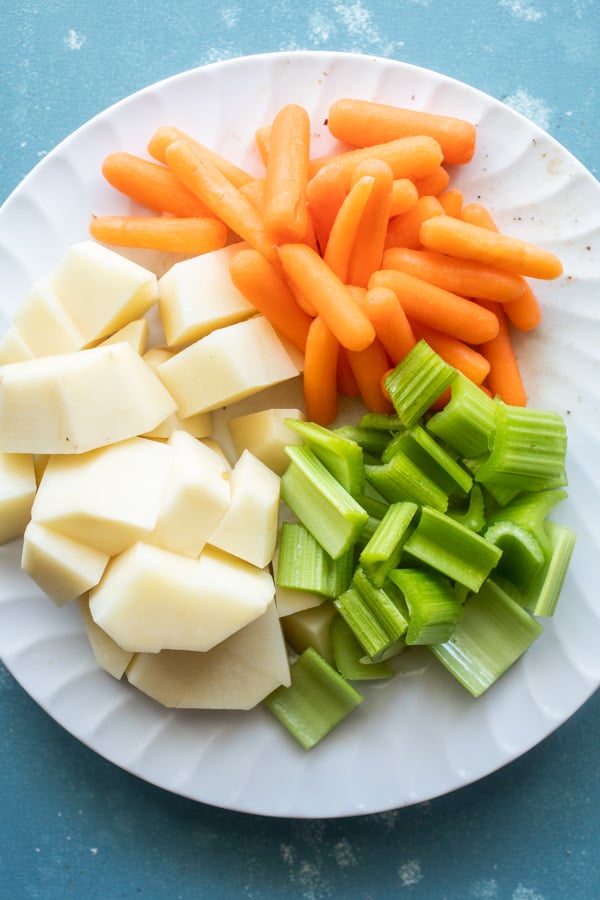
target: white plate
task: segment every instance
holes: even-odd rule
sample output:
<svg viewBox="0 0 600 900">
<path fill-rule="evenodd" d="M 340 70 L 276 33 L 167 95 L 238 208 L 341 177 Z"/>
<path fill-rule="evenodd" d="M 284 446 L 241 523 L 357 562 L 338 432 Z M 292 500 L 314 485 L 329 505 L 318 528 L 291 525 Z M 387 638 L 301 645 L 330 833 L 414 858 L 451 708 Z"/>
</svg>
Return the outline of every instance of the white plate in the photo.
<svg viewBox="0 0 600 900">
<path fill-rule="evenodd" d="M 531 404 L 557 409 L 569 425 L 569 497 L 555 517 L 578 531 L 579 539 L 558 612 L 531 650 L 483 697 L 476 700 L 423 653 L 406 654 L 406 671 L 395 681 L 365 688 L 366 701 L 338 730 L 307 754 L 263 708 L 243 714 L 168 711 L 97 669 L 73 605 L 58 611 L 19 570 L 19 544 L 0 548 L 0 655 L 16 679 L 57 722 L 108 760 L 162 788 L 220 807 L 273 816 L 332 817 L 381 811 L 429 799 L 477 780 L 527 751 L 573 714 L 600 683 L 600 599 L 594 562 L 600 553 L 600 481 L 597 462 L 600 450 L 600 185 L 565 149 L 534 125 L 495 100 L 463 84 L 407 64 L 349 54 L 298 52 L 232 60 L 191 71 L 145 89 L 94 118 L 45 157 L 0 210 L 1 331 L 30 283 L 52 269 L 69 243 L 85 237 L 91 215 L 132 208 L 104 183 L 99 170 L 105 154 L 120 149 L 142 154 L 150 134 L 161 124 L 176 124 L 251 170 L 261 171 L 252 143 L 254 131 L 288 100 L 304 104 L 311 113 L 315 152 L 323 152 L 330 146 L 324 123 L 330 101 L 342 96 L 358 96 L 462 116 L 478 125 L 478 149 L 474 161 L 456 176 L 466 200 L 480 199 L 491 208 L 501 229 L 547 246 L 564 260 L 565 278 L 538 287 L 544 310 L 543 326 L 518 343 Z"/>
</svg>

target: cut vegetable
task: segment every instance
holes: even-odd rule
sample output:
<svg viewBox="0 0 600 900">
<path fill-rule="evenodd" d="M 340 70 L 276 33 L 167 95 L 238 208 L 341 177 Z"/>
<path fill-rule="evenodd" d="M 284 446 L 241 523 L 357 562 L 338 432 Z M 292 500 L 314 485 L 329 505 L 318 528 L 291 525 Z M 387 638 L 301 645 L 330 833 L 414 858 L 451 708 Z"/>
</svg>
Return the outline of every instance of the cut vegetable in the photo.
<svg viewBox="0 0 600 900">
<path fill-rule="evenodd" d="M 451 384 L 456 376 L 456 371 L 442 360 L 429 346 L 425 341 L 421 340 L 415 346 L 385 379 L 385 386 L 396 411 L 403 425 L 408 428 L 416 424 L 433 403 Z"/>
<path fill-rule="evenodd" d="M 448 578 L 436 572 L 405 568 L 390 571 L 389 578 L 401 591 L 409 613 L 409 622 L 405 637 L 407 645 L 443 643 L 450 638 L 463 612 L 463 608 Z"/>
<path fill-rule="evenodd" d="M 364 650 L 351 629 L 341 615 L 336 615 L 331 624 L 331 641 L 335 666 L 342 676 L 350 681 L 357 680 L 378 680 L 391 678 L 394 674 L 394 670 L 387 661 L 373 662 L 363 662 Z"/>
</svg>

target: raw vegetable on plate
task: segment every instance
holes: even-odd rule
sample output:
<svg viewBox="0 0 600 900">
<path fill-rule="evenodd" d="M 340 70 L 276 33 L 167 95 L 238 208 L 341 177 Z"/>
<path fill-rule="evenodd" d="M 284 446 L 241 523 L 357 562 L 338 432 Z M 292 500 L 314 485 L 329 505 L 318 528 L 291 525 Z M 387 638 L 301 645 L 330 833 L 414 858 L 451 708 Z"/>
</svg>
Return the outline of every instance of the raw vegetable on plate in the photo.
<svg viewBox="0 0 600 900">
<path fill-rule="evenodd" d="M 314 746 L 362 702 L 361 682 L 393 680 L 400 656 L 419 645 L 477 698 L 527 650 L 555 610 L 574 545 L 575 534 L 549 517 L 566 495 L 566 427 L 558 413 L 529 407 L 511 334 L 536 328 L 542 314 L 530 281 L 560 278 L 562 263 L 546 249 L 500 232 L 481 202 L 467 202 L 451 180 L 452 167 L 467 165 L 475 152 L 476 128 L 461 119 L 342 98 L 328 110 L 328 129 L 341 142 L 338 152 L 316 157 L 311 151 L 311 123 L 304 107 L 289 103 L 255 130 L 263 174 L 250 174 L 177 128 L 162 125 L 148 139 L 148 160 L 120 150 L 106 157 L 102 174 L 115 189 L 148 209 L 147 215 L 94 215 L 88 239 L 71 246 L 47 277 L 32 287 L 0 344 L 0 444 L 4 541 L 23 537 L 22 567 L 58 606 L 76 601 L 99 665 L 168 707 L 251 709 L 262 702 L 305 748 Z M 119 252 L 128 247 L 173 254 L 161 276 Z M 274 405 L 272 391 L 286 387 L 289 403 Z"/>
</svg>

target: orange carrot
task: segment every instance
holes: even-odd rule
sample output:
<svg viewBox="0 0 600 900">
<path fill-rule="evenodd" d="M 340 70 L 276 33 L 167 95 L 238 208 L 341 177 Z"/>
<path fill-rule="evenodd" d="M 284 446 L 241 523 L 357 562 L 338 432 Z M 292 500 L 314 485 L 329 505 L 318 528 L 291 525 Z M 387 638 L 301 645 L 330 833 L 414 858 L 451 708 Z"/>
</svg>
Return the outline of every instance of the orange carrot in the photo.
<svg viewBox="0 0 600 900">
<path fill-rule="evenodd" d="M 323 253 L 323 258 L 326 263 L 342 282 L 348 283 L 350 260 L 360 221 L 373 190 L 375 181 L 371 175 L 360 178 L 353 184 L 339 209 L 332 226 L 327 244 Z"/>
<path fill-rule="evenodd" d="M 515 308 L 505 310 L 507 317 L 518 330 L 525 332 L 532 330 L 540 324 L 542 317 L 542 313 L 540 305 L 529 282 L 523 277 L 519 275 L 523 290 L 515 302 L 510 304 Z M 472 203 L 465 206 L 461 212 L 461 217 L 464 221 L 497 231 L 498 227 L 487 208 L 481 204 Z M 487 299 L 495 300 L 500 299 L 491 297 Z"/>
<path fill-rule="evenodd" d="M 367 100 L 349 99 L 339 99 L 330 106 L 328 117 L 328 127 L 332 134 L 340 140 L 360 147 L 368 143 L 379 144 L 409 135 L 429 135 L 441 145 L 445 163 L 452 165 L 468 163 L 474 155 L 476 140 L 476 130 L 473 124 L 463 119 L 379 103 Z"/>
<path fill-rule="evenodd" d="M 418 192 L 414 182 L 406 178 L 397 178 L 393 180 L 392 193 L 389 215 L 391 217 L 407 212 L 414 207 L 418 199 Z"/>
<path fill-rule="evenodd" d="M 486 299 L 504 303 L 513 303 L 524 292 L 524 282 L 521 277 L 469 260 L 462 260 L 432 251 L 395 247 L 385 251 L 381 268 L 393 268 L 422 279 L 452 292 L 468 298 Z"/>
<path fill-rule="evenodd" d="M 416 339 L 405 312 L 396 295 L 391 289 L 383 287 L 375 287 L 367 292 L 365 300 L 365 309 L 374 327 L 377 336 L 385 348 L 390 361 L 395 365 L 403 359 L 416 343 Z"/>
<path fill-rule="evenodd" d="M 397 216 L 390 220 L 385 244 L 386 248 L 393 247 L 405 247 L 413 249 L 417 249 L 421 246 L 420 231 L 423 221 L 432 216 L 446 215 L 438 198 L 432 195 L 425 195 L 418 198 L 413 207 L 405 213 Z"/>
<path fill-rule="evenodd" d="M 346 196 L 346 178 L 341 170 L 334 165 L 322 167 L 308 182 L 306 192 L 309 212 L 318 244 L 322 252 L 324 252 L 334 220 Z"/>
<path fill-rule="evenodd" d="M 276 243 L 303 241 L 307 233 L 309 223 L 306 202 L 306 188 L 308 177 L 310 134 L 310 123 L 307 111 L 298 104 L 290 103 L 283 106 L 275 116 L 270 130 L 268 159 L 266 169 L 264 212 L 265 227 Z"/>
<path fill-rule="evenodd" d="M 441 164 L 427 176 L 419 179 L 414 179 L 414 183 L 419 196 L 423 196 L 428 195 L 437 196 L 449 187 L 450 179 L 450 174 Z"/>
<path fill-rule="evenodd" d="M 246 183 L 239 188 L 240 193 L 248 199 L 258 211 L 262 212 L 264 207 L 265 185 L 265 180 L 261 178 L 257 178 Z"/>
<path fill-rule="evenodd" d="M 116 216 L 98 216 L 93 218 L 89 226 L 90 235 L 102 243 L 124 247 L 140 248 L 193 255 L 201 254 L 224 247 L 227 239 L 227 228 L 221 221 L 213 217 L 191 218 L 178 218 L 171 216 Z"/>
<path fill-rule="evenodd" d="M 435 352 L 450 365 L 457 369 L 476 384 L 480 385 L 486 378 L 490 370 L 490 364 L 483 354 L 462 341 L 442 333 L 421 323 L 415 321 L 411 323 L 416 338 L 425 340 Z"/>
<path fill-rule="evenodd" d="M 346 349 L 340 346 L 338 358 L 337 381 L 338 389 L 339 393 L 346 397 L 358 397 L 360 393 L 357 383 L 349 363 Z"/>
<path fill-rule="evenodd" d="M 271 129 L 271 124 L 265 124 L 258 128 L 255 133 L 255 143 L 262 161 L 265 166 L 267 164 L 269 148 L 269 141 Z"/>
<path fill-rule="evenodd" d="M 461 191 L 457 189 L 449 189 L 439 194 L 438 198 L 446 214 L 452 216 L 459 216 L 463 203 L 463 196 Z"/>
<path fill-rule="evenodd" d="M 330 426 L 335 420 L 338 413 L 338 399 L 337 382 L 339 343 L 321 317 L 317 316 L 311 323 L 307 336 L 303 375 L 305 410 L 308 419 L 324 426 Z"/>
<path fill-rule="evenodd" d="M 211 209 L 214 215 L 220 219 L 236 234 L 272 261 L 277 259 L 274 246 L 265 229 L 262 217 L 255 207 L 221 171 L 191 143 L 186 141 L 175 141 L 167 147 L 165 153 L 168 165 L 183 182 L 191 190 Z"/>
<path fill-rule="evenodd" d="M 364 176 L 373 178 L 373 186 L 363 210 L 355 232 L 348 267 L 347 281 L 352 284 L 366 287 L 370 275 L 380 267 L 388 228 L 392 192 L 394 179 L 390 165 L 380 160 L 366 160 L 356 166 L 353 177 L 359 180 Z"/>
<path fill-rule="evenodd" d="M 154 133 L 149 141 L 147 149 L 151 156 L 163 163 L 167 163 L 166 151 L 168 146 L 177 141 L 184 141 L 194 145 L 197 152 L 207 159 L 211 161 L 216 168 L 226 176 L 229 181 L 237 187 L 251 180 L 252 176 L 247 172 L 235 165 L 215 151 L 203 145 L 181 130 L 173 126 L 161 126 Z"/>
<path fill-rule="evenodd" d="M 168 167 L 125 152 L 114 152 L 105 157 L 102 166 L 102 173 L 111 186 L 135 201 L 158 213 L 167 213 L 178 217 L 195 216 L 205 216 L 209 214 L 205 205 L 185 187 Z"/>
<path fill-rule="evenodd" d="M 536 245 L 451 216 L 444 215 L 430 218 L 421 225 L 420 234 L 421 242 L 426 248 L 450 255 L 474 260 L 517 274 L 545 279 L 555 279 L 562 273 L 562 266 L 559 259 L 552 253 Z"/>
<path fill-rule="evenodd" d="M 372 325 L 366 314 L 355 301 L 348 289 L 315 250 L 304 244 L 285 244 L 278 248 L 279 259 L 285 274 L 290 281 L 309 301 L 326 324 L 335 335 L 342 346 L 354 350 L 362 350 L 374 339 L 375 333 Z"/>
<path fill-rule="evenodd" d="M 382 342 L 376 337 L 370 345 L 361 351 L 347 351 L 348 362 L 359 389 L 360 395 L 368 411 L 379 413 L 390 413 L 394 410 L 388 398 L 383 393 L 381 387 L 382 380 L 390 368 L 390 362 Z"/>
<path fill-rule="evenodd" d="M 429 174 L 441 164 L 442 152 L 438 142 L 426 135 L 406 137 L 385 143 L 345 151 L 337 154 L 311 159 L 309 173 L 312 178 L 321 167 L 332 163 L 340 167 L 349 185 L 354 167 L 365 159 L 377 158 L 390 164 L 394 178 L 422 178 Z"/>
<path fill-rule="evenodd" d="M 470 344 L 477 344 L 495 337 L 498 331 L 498 321 L 494 314 L 477 303 L 398 270 L 386 269 L 374 273 L 369 283 L 369 289 L 376 287 L 387 287 L 395 292 L 409 320 L 421 322 L 442 332 Z"/>
<path fill-rule="evenodd" d="M 232 282 L 248 301 L 271 322 L 274 328 L 301 350 L 305 350 L 308 332 L 312 319 L 298 305 L 293 295 L 277 269 L 258 251 L 252 248 L 242 248 L 230 259 L 230 273 Z"/>
<path fill-rule="evenodd" d="M 497 395 L 506 403 L 518 406 L 526 406 L 527 398 L 518 362 L 513 345 L 508 321 L 504 309 L 501 305 L 485 302 L 485 307 L 494 312 L 498 319 L 499 325 L 499 332 L 495 338 L 480 345 L 479 349 L 491 365 L 487 380 L 487 384 L 493 395 Z"/>
</svg>

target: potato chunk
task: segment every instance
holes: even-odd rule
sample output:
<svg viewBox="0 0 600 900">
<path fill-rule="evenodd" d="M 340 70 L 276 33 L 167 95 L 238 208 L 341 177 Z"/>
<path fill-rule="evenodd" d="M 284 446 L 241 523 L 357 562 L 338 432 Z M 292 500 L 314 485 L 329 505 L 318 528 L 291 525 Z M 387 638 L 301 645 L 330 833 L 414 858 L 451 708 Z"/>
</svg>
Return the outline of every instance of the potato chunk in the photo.
<svg viewBox="0 0 600 900">
<path fill-rule="evenodd" d="M 18 454 L 0 453 L 0 545 L 22 536 L 29 520 L 36 491 L 36 479 L 34 461 L 30 454 Z"/>
</svg>

